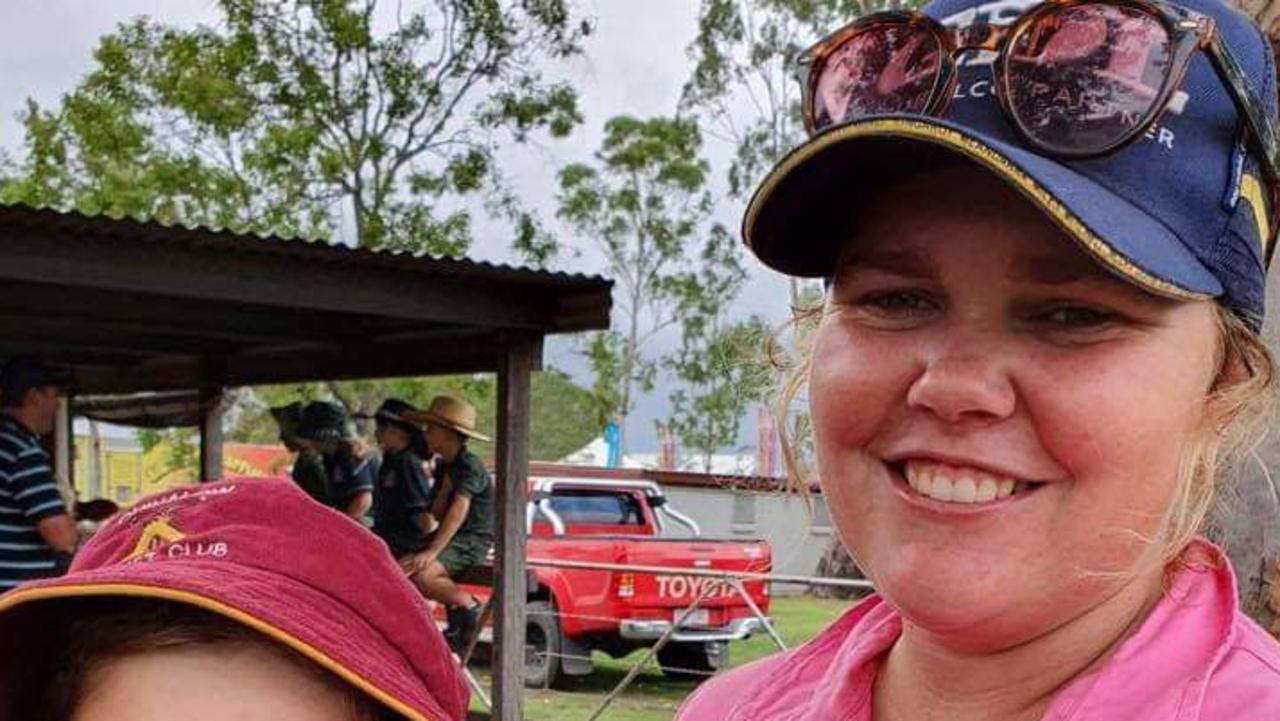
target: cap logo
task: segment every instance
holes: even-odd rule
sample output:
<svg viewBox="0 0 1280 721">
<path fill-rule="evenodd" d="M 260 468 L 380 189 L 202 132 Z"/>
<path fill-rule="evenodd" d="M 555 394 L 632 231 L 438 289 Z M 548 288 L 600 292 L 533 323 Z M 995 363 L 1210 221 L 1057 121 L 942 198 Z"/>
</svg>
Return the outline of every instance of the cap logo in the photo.
<svg viewBox="0 0 1280 721">
<path fill-rule="evenodd" d="M 173 526 L 167 514 L 162 514 L 146 524 L 132 552 L 124 558 L 124 562 L 132 562 L 151 557 L 164 546 L 178 543 L 184 539 L 186 535 Z"/>
<path fill-rule="evenodd" d="M 162 559 L 201 558 L 222 558 L 228 555 L 229 548 L 227 543 L 219 541 L 188 542 L 186 534 L 176 527 L 166 511 L 147 523 L 131 553 L 122 560 L 124 564 Z"/>
<path fill-rule="evenodd" d="M 1252 212 L 1259 235 L 1262 255 L 1265 259 L 1271 237 L 1267 212 L 1267 206 L 1263 189 L 1257 178 L 1250 174 L 1245 174 L 1240 178 L 1239 196 L 1248 202 Z"/>
</svg>

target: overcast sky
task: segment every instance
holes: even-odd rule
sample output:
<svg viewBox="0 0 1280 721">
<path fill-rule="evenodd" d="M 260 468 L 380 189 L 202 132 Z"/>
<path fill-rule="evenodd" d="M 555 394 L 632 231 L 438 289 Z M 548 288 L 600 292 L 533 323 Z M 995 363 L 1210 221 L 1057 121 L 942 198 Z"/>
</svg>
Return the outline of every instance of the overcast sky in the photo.
<svg viewBox="0 0 1280 721">
<path fill-rule="evenodd" d="M 587 43 L 586 56 L 559 70 L 577 85 L 586 123 L 569 141 L 544 141 L 504 153 L 503 169 L 527 201 L 550 222 L 554 213 L 555 169 L 568 162 L 588 160 L 599 143 L 603 121 L 617 114 L 648 116 L 672 114 L 689 70 L 685 49 L 695 32 L 697 0 L 589 0 L 578 4 L 596 18 L 596 31 Z M 207 0 L 5 0 L 5 22 L 0 24 L 0 147 L 12 153 L 19 148 L 22 135 L 16 116 L 30 96 L 50 106 L 88 70 L 97 39 L 121 22 L 143 14 L 169 24 L 189 25 L 216 20 L 215 4 Z M 784 313 L 786 288 L 781 278 L 748 259 L 753 278 L 734 311 L 743 316 L 755 313 L 776 321 Z M 653 419 L 665 417 L 669 387 L 664 385 L 639 402 L 628 424 L 632 451 L 654 449 Z M 501 262 L 516 262 L 502 227 L 480 221 L 470 257 Z M 586 385 L 591 381 L 569 341 L 555 338 L 548 346 L 547 363 L 564 369 Z M 561 264 L 576 272 L 602 272 L 600 257 L 585 247 L 581 258 Z M 708 155 L 716 167 L 718 184 L 730 149 L 709 138 Z M 718 211 L 719 219 L 736 230 L 740 206 L 725 200 Z M 675 344 L 674 334 L 658 339 L 650 350 L 659 353 Z M 753 437 L 749 426 L 742 434 L 744 443 Z M 581 243 L 563 232 L 564 243 Z"/>
</svg>

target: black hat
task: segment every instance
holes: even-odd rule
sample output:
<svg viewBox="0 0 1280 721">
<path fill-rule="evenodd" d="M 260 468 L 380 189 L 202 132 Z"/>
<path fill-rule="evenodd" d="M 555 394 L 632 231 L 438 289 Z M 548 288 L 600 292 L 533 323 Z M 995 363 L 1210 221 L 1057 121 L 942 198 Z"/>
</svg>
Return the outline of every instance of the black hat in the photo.
<svg viewBox="0 0 1280 721">
<path fill-rule="evenodd" d="M 39 359 L 23 356 L 16 356 L 0 362 L 0 404 L 7 406 L 19 404 L 30 390 L 48 387 L 64 387 L 69 384 L 69 374 L 64 370 L 51 367 Z"/>
<path fill-rule="evenodd" d="M 296 433 L 297 429 L 301 426 L 304 416 L 305 404 L 300 401 L 296 401 L 286 405 L 269 408 L 269 412 L 280 428 L 282 435 L 291 435 Z"/>
<path fill-rule="evenodd" d="M 347 415 L 343 407 L 336 403 L 324 401 L 313 401 L 304 407 L 301 422 L 296 431 L 298 437 L 308 440 L 339 440 L 352 437 L 347 422 Z"/>
<path fill-rule="evenodd" d="M 405 413 L 419 410 L 415 406 L 401 399 L 395 398 L 386 398 L 372 416 L 367 416 L 379 422 L 396 426 L 411 433 L 416 433 L 422 431 L 418 426 L 406 418 Z"/>
</svg>

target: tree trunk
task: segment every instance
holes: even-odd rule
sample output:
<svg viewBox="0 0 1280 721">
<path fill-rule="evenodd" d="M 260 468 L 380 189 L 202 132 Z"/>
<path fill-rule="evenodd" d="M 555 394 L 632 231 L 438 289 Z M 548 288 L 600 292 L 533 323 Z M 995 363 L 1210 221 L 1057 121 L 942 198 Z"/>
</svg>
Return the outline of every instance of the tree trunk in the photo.
<svg viewBox="0 0 1280 721">
<path fill-rule="evenodd" d="M 1273 430 L 1252 461 L 1246 464 L 1237 483 L 1221 488 L 1223 502 L 1211 518 L 1208 529 L 1209 536 L 1226 550 L 1237 576 L 1241 609 L 1280 639 L 1280 474 L 1280 435 Z M 1280 307 L 1280 284 L 1273 282 L 1268 290 L 1267 304 L 1273 311 L 1263 330 L 1263 337 L 1273 354 L 1280 358 L 1280 318 L 1276 318 L 1275 309 Z"/>
<path fill-rule="evenodd" d="M 1280 484 L 1272 476 L 1280 472 L 1280 436 L 1274 431 L 1259 450 L 1256 463 L 1250 463 L 1243 473 L 1236 488 L 1228 489 L 1227 505 L 1211 524 L 1211 534 L 1227 551 L 1237 575 L 1242 609 L 1275 635 L 1280 638 Z M 1280 0 L 1227 0 L 1254 18 L 1270 38 L 1274 54 L 1280 48 Z M 1266 302 L 1273 312 L 1263 332 L 1264 339 L 1274 355 L 1280 356 L 1280 326 L 1275 315 L 1280 299 L 1274 278 Z"/>
</svg>

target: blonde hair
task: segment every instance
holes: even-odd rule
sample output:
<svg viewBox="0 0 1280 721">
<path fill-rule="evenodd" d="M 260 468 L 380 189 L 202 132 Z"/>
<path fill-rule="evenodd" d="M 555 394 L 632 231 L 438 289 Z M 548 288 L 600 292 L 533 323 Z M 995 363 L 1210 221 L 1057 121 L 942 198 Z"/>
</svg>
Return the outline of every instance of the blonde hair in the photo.
<svg viewBox="0 0 1280 721">
<path fill-rule="evenodd" d="M 1163 543 L 1165 564 L 1174 563 L 1202 528 L 1216 505 L 1230 506 L 1219 488 L 1237 476 L 1244 461 L 1251 456 L 1265 436 L 1276 407 L 1277 397 L 1275 361 L 1257 334 L 1232 313 L 1216 305 L 1218 374 L 1204 401 L 1202 421 L 1187 446 L 1180 465 L 1179 476 L 1162 538 L 1151 540 Z M 793 306 L 791 319 L 770 339 L 769 354 L 779 378 L 772 405 L 789 491 L 801 494 L 809 502 L 810 486 L 814 479 L 814 467 L 806 442 L 808 413 L 794 414 L 794 405 L 802 389 L 806 387 L 813 358 L 813 336 L 825 309 L 823 299 Z"/>
</svg>

